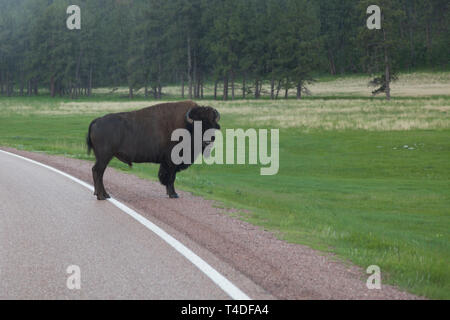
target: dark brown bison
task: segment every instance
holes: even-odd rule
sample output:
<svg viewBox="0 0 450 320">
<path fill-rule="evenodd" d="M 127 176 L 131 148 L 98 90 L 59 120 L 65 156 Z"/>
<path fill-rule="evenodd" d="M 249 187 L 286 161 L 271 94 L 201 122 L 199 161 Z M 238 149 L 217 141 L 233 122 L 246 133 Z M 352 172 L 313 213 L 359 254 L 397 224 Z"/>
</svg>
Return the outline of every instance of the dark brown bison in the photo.
<svg viewBox="0 0 450 320">
<path fill-rule="evenodd" d="M 135 111 L 110 114 L 94 120 L 90 123 L 87 139 L 88 153 L 93 150 L 96 158 L 96 162 L 92 169 L 95 190 L 95 194 L 100 201 L 110 197 L 106 191 L 103 182 L 103 174 L 110 160 L 114 157 L 127 164 L 148 162 L 160 164 L 158 176 L 161 183 L 166 186 L 167 193 L 170 198 L 179 198 L 174 188 L 174 182 L 178 171 L 188 168 L 190 164 L 182 163 L 177 165 L 172 162 L 171 155 L 172 148 L 179 142 L 171 140 L 172 132 L 177 129 L 187 129 L 193 136 L 194 121 L 201 121 L 203 134 L 207 129 L 220 129 L 218 122 L 220 118 L 218 111 L 210 107 L 202 107 L 191 101 L 168 103 L 161 104 Z M 195 154 L 192 147 L 191 164 L 199 154 Z M 203 150 L 209 143 L 202 143 Z M 214 139 L 208 142 L 213 143 Z"/>
</svg>

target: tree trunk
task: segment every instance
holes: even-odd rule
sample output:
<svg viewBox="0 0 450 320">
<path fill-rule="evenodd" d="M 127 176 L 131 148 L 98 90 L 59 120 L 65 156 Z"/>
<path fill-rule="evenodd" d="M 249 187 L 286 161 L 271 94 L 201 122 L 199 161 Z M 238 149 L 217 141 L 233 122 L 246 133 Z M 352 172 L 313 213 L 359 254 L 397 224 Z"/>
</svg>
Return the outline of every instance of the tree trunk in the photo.
<svg viewBox="0 0 450 320">
<path fill-rule="evenodd" d="M 72 84 L 72 81 L 70 81 L 69 84 L 69 93 L 72 100 L 74 98 L 74 94 L 75 92 L 74 88 Z M 60 93 L 61 95 L 61 90 Z"/>
<path fill-rule="evenodd" d="M 9 85 L 8 76 L 7 72 L 6 72 L 4 80 L 5 84 L 5 89 L 4 93 L 8 96 L 8 89 Z"/>
<path fill-rule="evenodd" d="M 80 72 L 81 60 L 83 53 L 82 47 L 80 47 L 80 50 L 77 62 L 75 78 L 75 82 L 72 94 L 72 99 L 78 96 L 78 91 L 80 84 Z"/>
<path fill-rule="evenodd" d="M 197 64 L 196 53 L 194 49 L 193 66 L 193 84 L 194 98 L 198 98 L 198 79 L 197 68 Z"/>
<path fill-rule="evenodd" d="M 204 97 L 204 83 L 202 79 L 201 84 L 201 99 L 205 98 Z"/>
<path fill-rule="evenodd" d="M 158 68 L 157 85 L 157 98 L 160 99 L 161 99 L 162 95 L 161 78 L 162 69 L 161 60 L 159 60 L 158 64 Z"/>
<path fill-rule="evenodd" d="M 427 21 L 426 24 L 426 38 L 427 56 L 427 62 L 429 62 L 431 61 L 432 45 L 432 38 L 431 33 L 432 25 L 431 21 Z"/>
<path fill-rule="evenodd" d="M 214 100 L 217 100 L 217 93 L 218 81 L 216 78 L 214 85 Z"/>
<path fill-rule="evenodd" d="M 225 75 L 224 78 L 223 84 L 224 82 L 223 91 L 223 99 L 224 101 L 228 100 L 228 75 Z"/>
<path fill-rule="evenodd" d="M 197 76 L 196 92 L 196 98 L 200 98 L 201 82 L 201 76 L 199 73 Z"/>
<path fill-rule="evenodd" d="M 255 91 L 254 96 L 255 94 L 255 99 L 258 99 L 259 97 L 259 80 L 257 80 L 259 79 L 255 80 Z"/>
<path fill-rule="evenodd" d="M 243 99 L 247 98 L 246 97 L 246 74 L 244 71 L 243 76 L 243 85 L 242 89 L 243 95 Z"/>
<path fill-rule="evenodd" d="M 50 81 L 50 91 L 51 97 L 55 97 L 55 80 L 53 75 L 52 74 Z"/>
<path fill-rule="evenodd" d="M 333 53 L 331 49 L 328 49 L 328 57 L 330 69 L 330 74 L 332 75 L 336 75 L 336 69 L 334 59 Z"/>
<path fill-rule="evenodd" d="M 24 92 L 24 88 L 25 84 L 24 83 L 24 78 L 22 74 L 20 85 L 20 96 L 23 96 Z"/>
<path fill-rule="evenodd" d="M 278 81 L 278 82 L 276 94 L 275 99 L 278 99 L 280 88 L 281 90 L 281 80 Z"/>
<path fill-rule="evenodd" d="M 297 94 L 296 96 L 297 100 L 300 100 L 302 96 L 301 94 L 303 93 L 301 93 L 302 89 L 302 81 L 299 81 L 297 85 Z"/>
<path fill-rule="evenodd" d="M 90 67 L 89 76 L 88 93 L 89 98 L 90 97 L 92 93 L 93 76 L 93 67 L 91 63 Z"/>
<path fill-rule="evenodd" d="M 235 98 L 235 88 L 234 75 L 234 71 L 231 71 L 231 80 L 232 84 L 231 82 L 232 94 L 232 100 L 236 99 Z"/>
<path fill-rule="evenodd" d="M 284 98 L 287 99 L 288 99 L 289 89 L 289 84 L 287 80 L 286 81 L 285 93 Z"/>
<path fill-rule="evenodd" d="M 275 85 L 275 81 L 272 75 L 271 84 L 271 98 L 273 101 L 274 97 Z"/>
<path fill-rule="evenodd" d="M 10 73 L 6 72 L 6 96 L 8 96 L 9 98 L 10 94 L 10 89 L 9 78 L 9 74 Z"/>
<path fill-rule="evenodd" d="M 386 43 L 386 31 L 387 30 L 383 29 L 384 43 L 384 50 L 385 70 L 385 86 L 386 99 L 389 100 L 390 100 L 391 96 L 390 91 L 390 69 L 389 62 L 388 51 Z"/>
<path fill-rule="evenodd" d="M 38 95 L 38 79 L 33 79 L 33 83 L 34 89 L 33 87 L 34 91 L 34 95 L 38 96 L 36 95 Z"/>
<path fill-rule="evenodd" d="M 4 87 L 3 74 L 4 73 L 0 72 L 0 95 L 3 95 L 4 93 Z"/>
<path fill-rule="evenodd" d="M 129 87 L 129 99 L 133 99 L 133 89 L 131 85 Z"/>
<path fill-rule="evenodd" d="M 181 77 L 181 95 L 184 100 L 185 97 L 185 86 L 184 75 L 182 72 Z"/>
<path fill-rule="evenodd" d="M 414 45 L 414 41 L 413 20 L 413 15 L 412 10 L 413 12 L 413 3 L 410 4 L 406 2 L 404 4 L 404 11 L 406 12 L 407 16 L 408 25 L 409 37 L 409 41 L 410 57 L 411 61 L 410 62 L 409 67 L 411 67 L 415 66 L 416 62 L 416 57 Z"/>
<path fill-rule="evenodd" d="M 161 75 L 161 62 L 159 62 L 158 64 L 158 68 L 157 85 L 156 89 L 157 91 L 157 99 L 161 99 L 162 97 L 162 92 Z"/>
<path fill-rule="evenodd" d="M 188 36 L 187 39 L 187 47 L 188 65 L 188 77 L 189 95 L 189 99 L 192 99 L 192 68 L 191 53 L 190 36 Z"/>
</svg>

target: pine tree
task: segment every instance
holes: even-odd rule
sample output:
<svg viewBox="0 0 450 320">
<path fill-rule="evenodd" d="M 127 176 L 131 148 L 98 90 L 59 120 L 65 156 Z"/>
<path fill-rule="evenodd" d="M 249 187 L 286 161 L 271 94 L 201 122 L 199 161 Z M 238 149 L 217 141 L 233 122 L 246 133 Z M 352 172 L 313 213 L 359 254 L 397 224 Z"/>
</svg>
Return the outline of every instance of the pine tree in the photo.
<svg viewBox="0 0 450 320">
<path fill-rule="evenodd" d="M 387 101 L 391 99 L 391 90 L 390 85 L 395 72 L 396 60 L 399 52 L 399 48 L 404 47 L 404 40 L 399 32 L 400 25 L 404 22 L 405 14 L 402 10 L 400 2 L 393 0 L 382 0 L 379 4 L 381 11 L 381 30 L 376 29 L 370 30 L 364 25 L 360 30 L 360 41 L 366 45 L 366 54 L 364 59 L 369 66 L 368 70 L 372 73 L 383 72 L 382 76 L 378 77 L 381 81 L 381 87 L 373 93 L 385 92 Z M 360 2 L 360 8 L 366 12 L 366 8 L 370 6 L 370 1 L 364 0 Z M 376 83 L 376 78 L 371 82 Z"/>
</svg>

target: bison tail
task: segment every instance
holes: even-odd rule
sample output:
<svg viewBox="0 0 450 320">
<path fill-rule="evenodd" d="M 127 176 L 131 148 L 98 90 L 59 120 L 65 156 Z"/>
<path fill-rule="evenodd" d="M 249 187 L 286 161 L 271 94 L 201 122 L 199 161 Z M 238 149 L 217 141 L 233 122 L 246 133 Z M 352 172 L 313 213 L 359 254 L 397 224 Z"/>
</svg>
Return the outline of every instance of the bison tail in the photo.
<svg viewBox="0 0 450 320">
<path fill-rule="evenodd" d="M 95 121 L 94 121 L 90 124 L 86 139 L 87 151 L 88 154 L 90 154 L 92 149 L 93 149 L 93 145 L 91 139 L 91 128 Z"/>
</svg>

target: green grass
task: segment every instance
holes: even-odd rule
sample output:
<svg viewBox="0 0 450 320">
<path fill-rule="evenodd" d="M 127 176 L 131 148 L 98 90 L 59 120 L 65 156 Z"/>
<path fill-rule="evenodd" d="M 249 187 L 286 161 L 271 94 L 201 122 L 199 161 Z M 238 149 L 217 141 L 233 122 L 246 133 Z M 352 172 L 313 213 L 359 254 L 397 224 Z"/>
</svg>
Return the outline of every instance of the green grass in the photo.
<svg viewBox="0 0 450 320">
<path fill-rule="evenodd" d="M 325 107 L 340 106 L 346 103 L 356 108 L 357 104 L 378 108 L 373 118 L 364 109 L 351 111 L 358 113 L 343 117 L 332 109 L 323 115 L 324 119 L 338 124 L 342 121 L 367 122 L 369 130 L 345 127 L 339 130 L 332 126 L 309 129 L 304 126 L 285 127 L 280 124 L 280 172 L 274 176 L 259 176 L 260 166 L 241 165 L 207 166 L 194 166 L 178 175 L 177 180 L 178 187 L 221 202 L 221 206 L 238 208 L 240 218 L 274 232 L 281 238 L 290 242 L 305 244 L 317 249 L 336 253 L 338 257 L 364 267 L 375 264 L 381 267 L 383 282 L 397 285 L 413 293 L 433 298 L 450 299 L 450 152 L 449 97 L 441 95 L 427 98 L 409 97 L 386 102 L 375 99 L 307 99 L 302 102 L 291 101 L 280 107 L 289 112 L 290 108 L 313 108 L 325 103 Z M 92 112 L 72 112 L 57 113 L 61 105 L 70 100 L 42 97 L 0 99 L 0 144 L 23 149 L 64 155 L 77 158 L 94 160 L 86 155 L 84 141 L 88 125 L 94 117 L 108 112 L 108 106 L 103 111 L 96 107 L 105 104 L 103 98 L 82 99 L 74 104 L 92 103 Z M 221 122 L 223 128 L 274 127 L 282 122 L 269 126 L 266 122 L 257 120 L 259 112 L 265 113 L 264 107 L 271 107 L 274 102 L 264 101 L 257 103 L 242 101 L 234 103 L 210 102 L 224 110 Z M 425 105 L 442 106 L 442 110 L 430 112 L 422 121 L 431 123 L 428 130 L 416 129 L 412 126 L 397 130 L 369 125 L 371 121 L 378 121 L 384 110 L 391 115 L 402 117 L 420 115 L 420 108 Z M 114 159 L 112 166 L 142 177 L 156 180 L 157 166 L 148 164 L 136 165 L 132 170 Z M 127 100 L 107 99 L 107 102 L 124 102 L 124 109 L 128 109 Z M 239 107 L 250 109 L 241 114 Z"/>
</svg>

